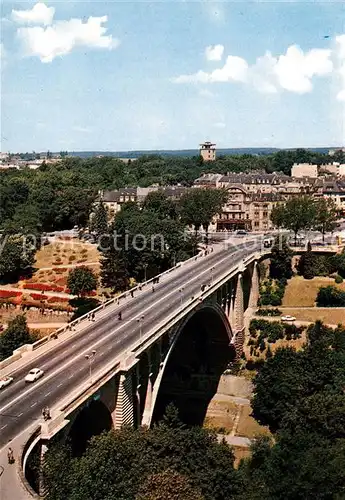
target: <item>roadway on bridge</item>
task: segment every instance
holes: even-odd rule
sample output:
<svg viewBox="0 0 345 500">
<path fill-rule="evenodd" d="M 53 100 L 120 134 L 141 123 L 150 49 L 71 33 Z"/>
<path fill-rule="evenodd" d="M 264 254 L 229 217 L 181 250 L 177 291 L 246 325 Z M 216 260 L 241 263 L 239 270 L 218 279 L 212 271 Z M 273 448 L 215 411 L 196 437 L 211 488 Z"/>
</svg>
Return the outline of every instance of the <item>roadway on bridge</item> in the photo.
<svg viewBox="0 0 345 500">
<path fill-rule="evenodd" d="M 89 362 L 85 359 L 85 355 L 96 349 L 92 364 L 93 377 L 112 361 L 129 351 L 140 338 L 140 326 L 137 319 L 142 317 L 142 336 L 151 331 L 175 310 L 190 302 L 191 298 L 199 292 L 202 284 L 215 280 L 245 257 L 260 248 L 260 243 L 252 243 L 248 250 L 248 243 L 240 243 L 234 248 L 222 248 L 189 264 L 178 269 L 163 277 L 153 293 L 150 287 L 146 287 L 125 304 L 119 306 L 97 320 L 82 331 L 74 335 L 54 348 L 32 359 L 9 375 L 14 377 L 14 382 L 0 393 L 0 448 L 14 438 L 41 416 L 42 408 L 46 406 L 58 410 L 58 404 L 77 387 L 90 379 Z M 30 385 L 25 383 L 24 378 L 28 371 L 35 367 L 43 369 L 46 374 L 39 380 Z M 121 309 L 122 321 L 118 320 L 117 314 Z M 178 291 L 183 287 L 183 292 Z"/>
</svg>

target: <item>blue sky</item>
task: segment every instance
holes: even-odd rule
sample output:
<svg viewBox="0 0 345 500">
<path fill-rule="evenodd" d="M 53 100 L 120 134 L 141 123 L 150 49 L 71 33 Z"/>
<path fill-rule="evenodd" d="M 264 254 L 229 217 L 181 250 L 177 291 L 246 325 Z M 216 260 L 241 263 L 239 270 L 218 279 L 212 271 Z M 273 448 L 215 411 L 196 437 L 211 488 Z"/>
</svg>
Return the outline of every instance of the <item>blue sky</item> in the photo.
<svg viewBox="0 0 345 500">
<path fill-rule="evenodd" d="M 203 2 L 172 1 L 150 2 L 80 2 L 4 2 L 2 7 L 1 84 L 1 151 L 88 150 L 182 149 L 195 148 L 204 140 L 212 140 L 220 147 L 308 147 L 345 145 L 345 2 L 212 2 L 207 0 Z"/>
</svg>

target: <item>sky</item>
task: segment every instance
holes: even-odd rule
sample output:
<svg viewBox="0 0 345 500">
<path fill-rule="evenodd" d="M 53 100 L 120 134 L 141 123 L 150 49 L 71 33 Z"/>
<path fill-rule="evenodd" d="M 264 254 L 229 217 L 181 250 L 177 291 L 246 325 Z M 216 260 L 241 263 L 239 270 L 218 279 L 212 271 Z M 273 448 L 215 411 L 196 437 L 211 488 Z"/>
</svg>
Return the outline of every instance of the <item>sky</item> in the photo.
<svg viewBox="0 0 345 500">
<path fill-rule="evenodd" d="M 308 147 L 345 146 L 345 1 L 256 2 L 224 1 L 107 1 L 11 2 L 4 0 L 1 9 L 1 151 L 116 151 L 164 149 L 196 149 L 201 141 L 210 140 L 222 148 L 255 147 Z"/>
</svg>

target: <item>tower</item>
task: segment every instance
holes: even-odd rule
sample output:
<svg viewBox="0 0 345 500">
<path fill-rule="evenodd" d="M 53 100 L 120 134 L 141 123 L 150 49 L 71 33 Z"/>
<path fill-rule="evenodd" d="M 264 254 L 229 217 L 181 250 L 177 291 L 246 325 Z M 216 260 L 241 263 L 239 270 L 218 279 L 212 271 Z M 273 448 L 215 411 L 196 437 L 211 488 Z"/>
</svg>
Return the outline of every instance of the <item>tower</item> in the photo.
<svg viewBox="0 0 345 500">
<path fill-rule="evenodd" d="M 214 161 L 216 158 L 216 144 L 214 144 L 208 141 L 203 142 L 205 143 L 200 144 L 200 154 L 202 157 L 204 161 Z"/>
</svg>

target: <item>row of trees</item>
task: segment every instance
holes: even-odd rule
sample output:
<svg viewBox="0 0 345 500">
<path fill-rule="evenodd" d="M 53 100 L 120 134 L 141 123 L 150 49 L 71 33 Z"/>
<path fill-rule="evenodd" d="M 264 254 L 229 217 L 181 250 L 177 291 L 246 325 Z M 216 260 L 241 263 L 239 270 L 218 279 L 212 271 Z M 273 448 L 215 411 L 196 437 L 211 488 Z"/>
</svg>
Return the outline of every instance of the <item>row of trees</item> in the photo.
<svg viewBox="0 0 345 500">
<path fill-rule="evenodd" d="M 321 199 L 314 199 L 308 196 L 302 196 L 297 198 L 291 199 L 284 204 L 275 206 L 271 214 L 271 220 L 276 227 L 288 229 L 294 233 L 295 237 L 295 243 L 297 243 L 297 237 L 299 232 L 303 230 L 315 230 L 322 233 L 323 240 L 326 233 L 334 231 L 337 223 L 337 212 L 335 202 L 331 199 L 319 198 Z"/>
<path fill-rule="evenodd" d="M 173 408 L 168 407 L 166 416 L 162 422 L 151 429 L 124 429 L 103 434 L 92 439 L 82 457 L 73 457 L 70 448 L 57 443 L 46 452 L 44 467 L 44 478 L 48 491 L 47 500 L 109 499 L 128 500 L 281 500 L 302 500 L 314 498 L 328 500 L 344 498 L 345 490 L 345 370 L 345 330 L 339 326 L 335 331 L 318 322 L 308 328 L 306 345 L 298 352 L 290 347 L 279 348 L 268 356 L 254 380 L 253 414 L 258 422 L 269 427 L 274 438 L 260 437 L 255 440 L 250 457 L 242 461 L 238 469 L 234 469 L 234 457 L 229 446 L 223 442 L 218 443 L 215 435 L 199 427 L 186 428 L 180 423 Z"/>
</svg>

